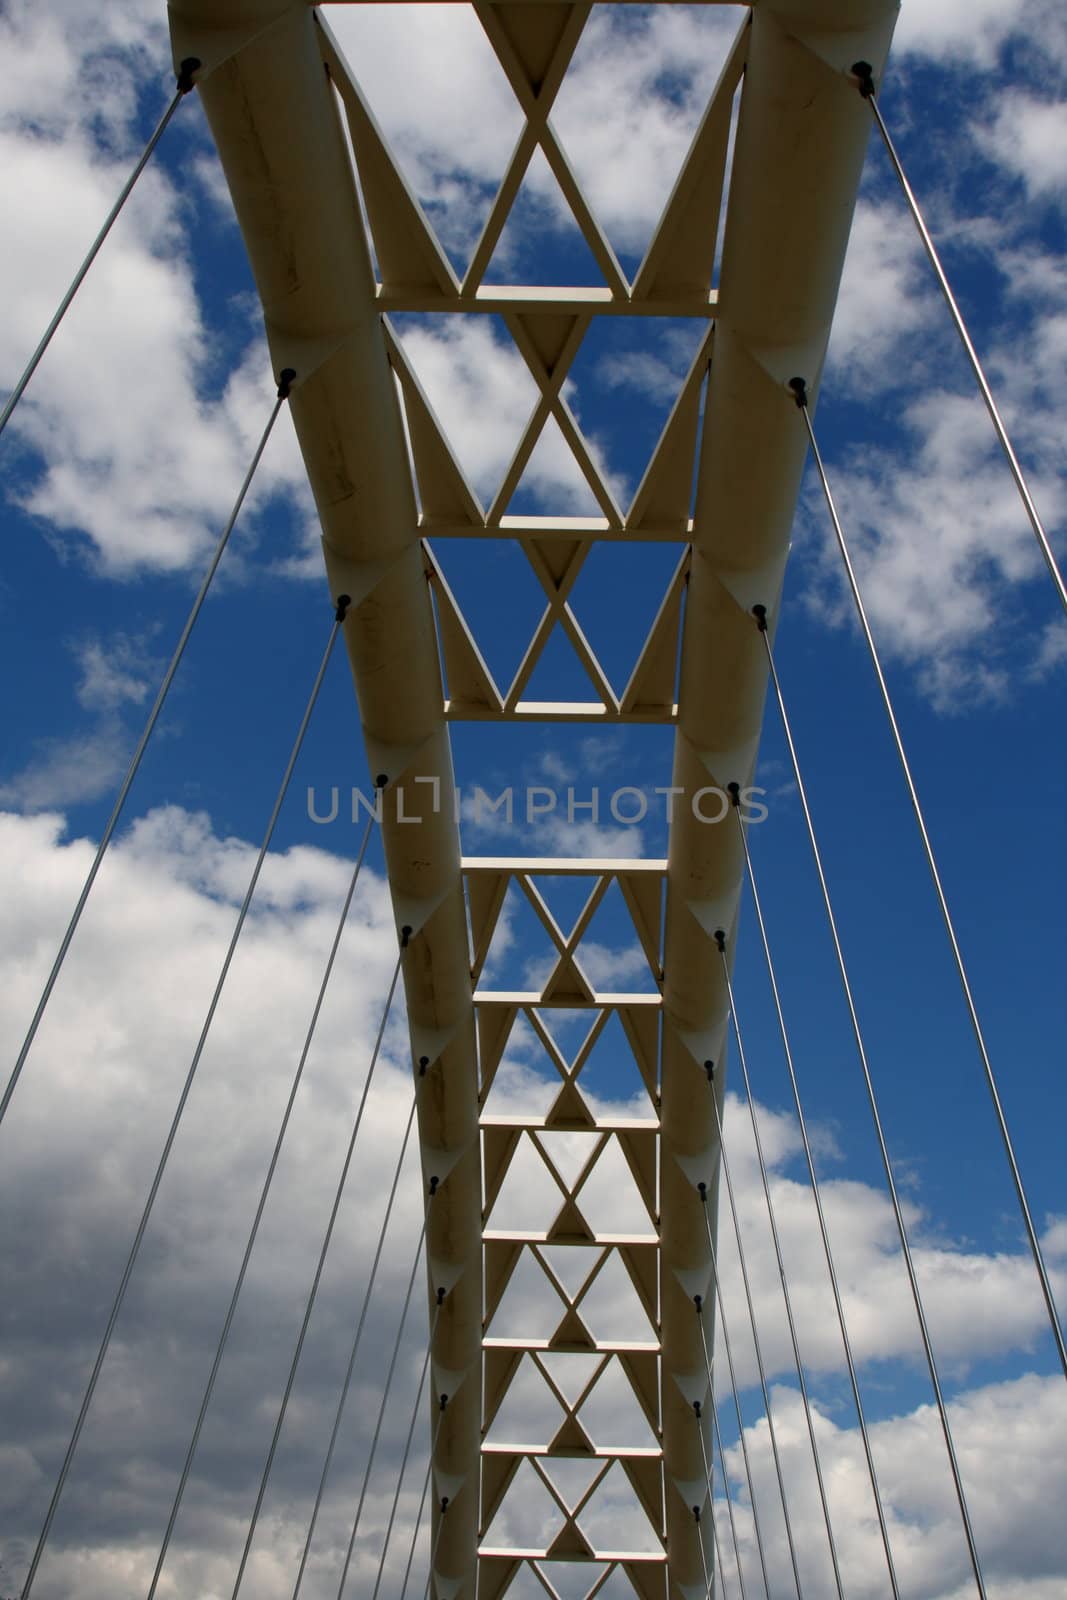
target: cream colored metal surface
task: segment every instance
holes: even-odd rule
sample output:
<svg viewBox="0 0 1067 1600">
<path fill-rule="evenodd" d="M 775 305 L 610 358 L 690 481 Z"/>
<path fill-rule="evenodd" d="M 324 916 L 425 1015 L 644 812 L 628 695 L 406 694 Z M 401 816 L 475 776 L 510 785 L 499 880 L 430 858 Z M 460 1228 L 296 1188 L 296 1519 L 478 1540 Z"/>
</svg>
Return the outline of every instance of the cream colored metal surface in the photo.
<svg viewBox="0 0 1067 1600">
<path fill-rule="evenodd" d="M 435 1391 L 451 1395 L 435 1456 L 436 1494 L 450 1496 L 434 1566 L 437 1597 L 496 1600 L 524 1560 L 581 1559 L 622 1566 L 642 1600 L 703 1593 L 703 1563 L 691 1507 L 707 1495 L 691 1402 L 708 1394 L 693 1293 L 709 1294 L 709 1259 L 697 1182 L 715 1187 L 717 1155 L 704 1061 L 723 1055 L 727 1015 L 713 933 L 734 930 L 741 869 L 733 828 L 703 826 L 678 806 L 666 862 L 461 861 L 456 825 L 416 776 L 452 784 L 447 719 L 676 722 L 674 782 L 688 793 L 751 776 L 765 689 L 764 655 L 748 609 L 759 601 L 775 616 L 805 440 L 785 384 L 797 372 L 817 385 L 868 131 L 865 109 L 844 73 L 861 56 L 881 68 L 895 16 L 895 0 L 781 0 L 758 4 L 728 63 L 634 284 L 628 286 L 554 135 L 548 113 L 589 10 L 587 5 L 479 5 L 478 12 L 527 120 L 464 283 L 459 282 L 404 181 L 329 30 L 302 0 L 171 0 L 175 55 L 202 59 L 199 86 L 252 260 L 275 367 L 298 372 L 291 406 L 319 512 L 331 591 L 354 598 L 345 630 L 371 771 L 389 778 L 383 835 L 398 925 L 413 929 L 403 963 L 414 1058 L 430 1061 L 418 1089 L 425 1176 L 441 1180 L 430 1214 L 430 1290 L 448 1289 L 434 1344 Z M 502 315 L 537 385 L 540 402 L 492 503 L 484 509 L 461 474 L 384 314 L 407 309 Z M 616 506 L 562 394 L 568 368 L 593 317 L 622 313 L 705 317 L 709 331 L 630 508 Z M 593 542 L 675 538 L 680 562 L 629 684 L 613 686 L 586 640 L 568 597 Z M 517 538 L 545 591 L 545 611 L 513 683 L 497 686 L 446 583 L 431 542 L 455 535 Z M 482 279 L 532 151 L 540 145 L 606 278 L 603 290 L 485 286 Z M 655 1550 L 592 1550 L 580 1526 L 584 1505 L 564 1503 L 546 1472 L 553 1456 L 582 1457 L 623 1469 L 659 1543 Z M 547 417 L 558 423 L 601 509 L 601 518 L 509 518 L 506 505 Z M 555 968 L 537 993 L 482 990 L 480 972 L 509 882 L 526 898 L 556 951 Z M 651 993 L 598 995 L 581 968 L 581 938 L 610 887 L 621 892 L 649 966 Z M 514 1119 L 481 1111 L 516 1018 L 537 1031 L 560 1076 L 560 1091 L 543 1117 Z M 609 1019 L 619 1018 L 647 1095 L 644 1119 L 597 1120 L 581 1087 L 582 1063 Z M 486 1546 L 484 1536 L 522 1461 L 532 1465 L 560 1507 L 561 1530 L 549 1552 Z M 479 1446 L 523 1361 L 532 1361 L 565 1413 L 556 1438 Z M 492 1316 L 521 1257 L 534 1259 L 561 1306 L 555 1334 L 518 1342 L 491 1333 Z M 519 1148 L 533 1149 L 559 1190 L 559 1210 L 533 1231 L 491 1227 L 493 1205 Z M 655 1442 L 606 1450 L 587 1435 L 580 1408 L 612 1362 L 630 1385 Z M 582 1214 L 582 1190 L 608 1151 L 620 1153 L 648 1217 L 647 1233 L 599 1234 Z M 609 1256 L 620 1261 L 648 1317 L 649 1338 L 634 1343 L 593 1336 L 581 1310 Z M 590 679 L 590 700 L 570 707 L 528 701 L 524 691 L 554 625 L 569 637 Z M 578 869 L 594 881 L 589 904 L 573 930 L 557 926 L 537 882 Z M 588 1010 L 593 1037 L 570 1059 L 555 1046 L 543 1016 L 559 1005 Z M 744 74 L 718 293 L 710 283 L 731 113 Z M 593 1253 L 587 1280 L 567 1291 L 544 1254 L 560 1245 Z M 588 1160 L 567 1178 L 554 1165 L 552 1137 L 568 1131 L 591 1135 Z M 552 1374 L 568 1354 L 599 1362 L 585 1391 L 568 1399 Z M 342 106 L 384 281 L 376 285 L 341 117 Z M 420 827 L 397 825 L 395 790 Z M 694 453 L 700 462 L 696 509 L 689 519 Z M 415 462 L 412 482 L 397 385 Z"/>
</svg>

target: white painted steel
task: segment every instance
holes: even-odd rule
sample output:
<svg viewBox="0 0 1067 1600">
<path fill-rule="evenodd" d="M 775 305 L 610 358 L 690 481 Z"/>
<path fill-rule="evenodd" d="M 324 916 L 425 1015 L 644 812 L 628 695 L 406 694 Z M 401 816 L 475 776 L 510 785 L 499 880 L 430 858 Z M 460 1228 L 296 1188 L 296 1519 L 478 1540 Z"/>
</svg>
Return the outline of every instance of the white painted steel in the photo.
<svg viewBox="0 0 1067 1600">
<path fill-rule="evenodd" d="M 704 1591 L 704 1566 L 691 1504 L 705 1471 L 691 1403 L 707 1397 L 706 1363 L 692 1295 L 703 1294 L 710 1324 L 710 1258 L 697 1182 L 715 1183 L 719 1156 L 703 1061 L 724 1054 L 727 1010 L 714 933 L 735 928 L 742 866 L 734 829 L 702 826 L 678 806 L 666 862 L 461 861 L 456 824 L 415 775 L 452 783 L 447 720 L 653 720 L 677 724 L 673 782 L 686 791 L 747 780 L 753 771 L 767 674 L 750 606 L 762 602 L 775 618 L 804 451 L 786 381 L 821 370 L 870 119 L 846 72 L 862 56 L 880 72 L 895 19 L 896 0 L 759 0 L 736 46 L 634 285 L 627 285 L 546 119 L 589 6 L 486 4 L 476 8 L 528 120 L 465 282 L 460 284 L 401 178 L 328 29 L 302 0 L 171 0 L 174 53 L 203 61 L 198 83 L 252 261 L 275 369 L 296 369 L 291 406 L 318 509 L 331 590 L 354 598 L 345 630 L 371 773 L 388 778 L 383 835 L 397 922 L 414 930 L 403 961 L 414 1056 L 431 1062 L 417 1089 L 425 1177 L 441 1180 L 429 1221 L 430 1292 L 448 1288 L 433 1344 L 434 1392 L 451 1394 L 435 1449 L 435 1481 L 450 1503 L 433 1541 L 436 1594 L 470 1600 L 495 1600 L 531 1552 L 477 1547 L 520 1459 L 537 1465 L 567 1452 L 620 1461 L 663 1544 L 658 1555 L 589 1550 L 576 1506 L 566 1506 L 553 1556 L 621 1563 L 642 1600 Z M 534 1143 L 560 1188 L 560 1214 L 536 1235 L 491 1230 L 484 1243 L 484 1295 L 490 1312 L 519 1256 L 555 1239 L 587 1242 L 579 1191 L 609 1139 L 624 1153 L 649 1214 L 649 1235 L 595 1236 L 596 1245 L 618 1253 L 646 1305 L 656 1338 L 635 1348 L 591 1340 L 574 1305 L 563 1315 L 554 1345 L 620 1359 L 655 1433 L 656 1447 L 605 1452 L 583 1437 L 576 1402 L 555 1442 L 480 1451 L 483 1424 L 507 1389 L 521 1355 L 547 1346 L 483 1337 L 483 1180 L 486 1218 L 520 1140 Z M 455 463 L 383 313 L 410 310 L 503 315 L 542 398 L 494 503 L 482 509 Z M 596 315 L 702 315 L 709 333 L 631 507 L 614 504 L 561 393 L 568 366 Z M 561 1092 L 547 1119 L 481 1119 L 481 1102 L 514 1020 L 562 1003 L 621 1018 L 662 1127 L 585 1123 L 577 1063 L 558 1058 Z M 424 537 L 454 536 L 517 537 L 545 589 L 547 611 L 514 684 L 496 686 Z M 594 540 L 677 539 L 682 559 L 629 685 L 612 686 L 585 641 L 567 595 Z M 540 144 L 606 277 L 602 290 L 484 287 L 481 278 L 533 150 Z M 597 996 L 580 970 L 582 928 L 559 930 L 532 880 L 581 870 L 596 882 L 591 899 L 620 884 L 658 992 Z M 506 503 L 546 417 L 556 418 L 601 507 L 599 518 L 509 518 Z M 509 882 L 525 895 L 557 949 L 557 967 L 540 993 L 493 993 L 475 987 Z M 553 624 L 563 628 L 585 664 L 594 698 L 573 707 L 526 701 L 523 690 Z M 547 1131 L 592 1126 L 599 1151 L 570 1184 L 555 1174 L 541 1140 Z M 744 71 L 719 286 L 712 288 L 708 237 L 724 182 L 730 113 Z M 384 282 L 376 284 L 338 103 L 342 103 Z M 689 517 L 693 453 L 700 454 L 697 502 Z M 420 827 L 397 824 L 396 791 Z M 418 479 L 411 479 L 400 395 Z"/>
</svg>

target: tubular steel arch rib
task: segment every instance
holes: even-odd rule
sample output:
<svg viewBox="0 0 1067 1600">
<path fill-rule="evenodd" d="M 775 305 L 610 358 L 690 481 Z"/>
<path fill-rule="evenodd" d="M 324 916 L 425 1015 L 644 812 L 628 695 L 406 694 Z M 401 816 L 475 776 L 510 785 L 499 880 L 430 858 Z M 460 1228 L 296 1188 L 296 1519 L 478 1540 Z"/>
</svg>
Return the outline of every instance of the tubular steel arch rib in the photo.
<svg viewBox="0 0 1067 1600">
<path fill-rule="evenodd" d="M 692 1403 L 710 1398 L 695 1293 L 710 1307 L 710 1256 L 699 1183 L 714 1196 L 719 1152 L 703 1062 L 725 1056 L 727 1001 L 714 933 L 735 928 L 743 866 L 735 828 L 703 826 L 678 804 L 666 861 L 463 860 L 452 808 L 434 802 L 453 787 L 448 720 L 662 722 L 677 726 L 672 783 L 686 795 L 752 777 L 766 686 L 766 658 L 749 609 L 759 602 L 775 618 L 805 449 L 782 391 L 795 372 L 820 373 L 870 122 L 848 73 L 859 57 L 881 72 L 896 16 L 896 0 L 756 0 L 734 46 L 636 279 L 628 286 L 554 135 L 548 113 L 591 6 L 561 3 L 482 3 L 475 8 L 527 120 L 466 280 L 459 282 L 399 171 L 320 9 L 299 0 L 170 0 L 174 55 L 201 61 L 197 82 L 252 262 L 275 370 L 295 369 L 290 405 L 320 517 L 330 591 L 353 597 L 345 628 L 371 776 L 387 780 L 382 833 L 397 923 L 413 929 L 402 958 L 416 1079 L 424 1178 L 439 1180 L 427 1227 L 428 1313 L 447 1289 L 434 1329 L 432 1395 L 450 1395 L 435 1438 L 435 1483 L 434 1592 L 442 1600 L 497 1600 L 524 1561 L 585 1560 L 623 1569 L 641 1600 L 703 1594 L 707 1583 L 693 1499 L 706 1500 L 704 1461 Z M 540 390 L 530 427 L 487 514 L 468 486 L 386 320 L 388 311 L 501 313 Z M 593 318 L 620 313 L 703 317 L 708 333 L 631 507 L 616 506 L 561 392 L 568 366 Z M 555 1054 L 561 1090 L 545 1118 L 487 1122 L 480 1108 L 516 1018 L 526 1015 L 550 1047 L 540 1013 L 559 1005 L 588 1009 L 592 1039 L 612 1015 L 619 1017 L 650 1096 L 648 1122 L 598 1125 L 581 1092 L 582 1059 Z M 488 1547 L 484 1538 L 522 1462 L 532 1462 L 550 1489 L 552 1459 L 585 1454 L 606 1472 L 619 1460 L 654 1533 L 653 1549 L 594 1550 L 581 1528 L 582 1507 L 557 1496 L 561 1529 L 547 1551 Z M 546 611 L 513 684 L 498 689 L 426 540 L 457 535 L 518 540 L 546 591 Z M 614 689 L 582 632 L 568 595 L 594 541 L 677 540 L 680 562 L 628 685 Z M 532 153 L 540 145 L 604 276 L 604 289 L 485 287 L 481 280 Z M 558 1394 L 566 1418 L 553 1439 L 483 1447 L 483 1436 L 526 1356 L 547 1381 L 569 1353 L 601 1362 L 577 1401 Z M 508 518 L 506 504 L 547 417 L 558 423 L 602 509 L 600 518 Z M 509 883 L 525 895 L 559 955 L 543 990 L 487 993 L 477 979 Z M 597 994 L 581 970 L 580 941 L 599 900 L 617 882 L 656 981 L 654 994 Z M 559 1211 L 538 1234 L 484 1231 L 493 1202 L 519 1146 L 537 1151 L 560 1190 Z M 647 1232 L 597 1236 L 581 1213 L 581 1187 L 609 1145 L 622 1152 L 648 1215 Z M 486 1332 L 512 1273 L 523 1256 L 534 1259 L 559 1302 L 559 1326 L 549 1340 L 507 1340 Z M 581 1301 L 611 1253 L 621 1260 L 649 1320 L 649 1340 L 627 1346 L 591 1337 Z M 622 1373 L 651 1428 L 655 1446 L 598 1450 L 581 1421 L 583 1401 L 610 1366 Z M 564 629 L 591 679 L 589 702 L 545 705 L 523 695 L 553 625 Z M 587 909 L 569 934 L 556 924 L 537 884 L 565 872 L 595 880 Z M 579 1128 L 596 1134 L 586 1166 L 569 1181 L 551 1165 L 551 1133 Z M 592 1251 L 593 1266 L 577 1290 L 554 1281 L 548 1259 L 559 1243 Z M 716 215 L 729 176 L 718 288 L 712 287 Z M 736 97 L 741 106 L 730 174 L 726 155 Z M 361 199 L 383 281 L 376 281 Z"/>
</svg>

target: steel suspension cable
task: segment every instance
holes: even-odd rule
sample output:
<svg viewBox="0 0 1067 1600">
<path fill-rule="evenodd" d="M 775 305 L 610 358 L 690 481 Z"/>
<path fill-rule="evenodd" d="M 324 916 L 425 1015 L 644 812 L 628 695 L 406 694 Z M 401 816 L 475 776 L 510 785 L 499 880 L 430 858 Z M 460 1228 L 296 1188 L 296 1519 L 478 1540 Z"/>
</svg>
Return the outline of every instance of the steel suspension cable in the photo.
<svg viewBox="0 0 1067 1600">
<path fill-rule="evenodd" d="M 817 874 L 865 1087 L 914 1306 L 926 1362 L 937 1407 L 969 1555 L 979 1595 L 985 1600 L 986 1593 L 967 1501 L 911 1248 L 884 1130 L 865 1043 L 816 834 L 780 682 L 766 634 L 765 641 L 771 673 Z M 752 608 L 762 631 L 766 626 L 766 612 L 763 606 Z"/>
<path fill-rule="evenodd" d="M 693 1405 L 701 1451 L 704 1473 L 708 1491 L 708 1500 L 711 1513 L 716 1552 L 717 1570 L 721 1573 L 723 1569 L 722 1555 L 714 1511 L 713 1469 L 714 1453 L 709 1457 L 703 1426 L 701 1402 L 697 1401 Z M 747 1600 L 743 1576 L 740 1565 L 739 1554 L 731 1506 L 730 1511 L 730 1523 L 733 1540 L 735 1558 L 741 1595 L 741 1600 Z M 723 1466 L 724 1487 L 729 1504 L 729 1488 Z M 712 1416 L 714 1414 L 714 1392 L 713 1387 L 710 1395 Z"/>
<path fill-rule="evenodd" d="M 448 1495 L 442 1495 L 440 1508 L 441 1514 L 437 1524 L 437 1531 L 433 1537 L 433 1543 L 430 1547 L 430 1569 L 426 1576 L 426 1587 L 423 1591 L 422 1600 L 430 1600 L 430 1592 L 433 1587 L 433 1570 L 437 1563 L 437 1553 L 441 1546 L 441 1537 L 445 1527 L 445 1514 L 448 1509 Z"/>
<path fill-rule="evenodd" d="M 235 1600 L 241 1586 L 265 1497 L 268 1483 L 321 1281 L 355 1150 L 357 1139 L 385 1033 L 401 968 L 402 955 L 412 931 L 406 925 L 401 931 L 401 941 L 357 1110 L 307 1301 L 261 1478 L 232 1593 Z"/>
<path fill-rule="evenodd" d="M 803 1600 L 803 1589 L 785 1487 L 784 1475 L 770 1400 L 754 1303 L 748 1272 L 739 1217 L 715 1089 L 713 1064 L 706 1061 L 705 1066 L 719 1139 L 721 1164 L 726 1183 L 729 1207 L 732 1219 L 752 1333 L 755 1354 L 782 1506 L 787 1541 L 798 1600 Z M 705 1208 L 705 1219 L 710 1234 L 710 1219 Z"/>
<path fill-rule="evenodd" d="M 701 1506 L 697 1505 L 692 1508 L 697 1530 L 698 1543 L 704 1576 L 705 1600 L 712 1600 L 713 1576 L 708 1567 L 702 1531 Z M 714 1515 L 711 1519 L 714 1535 Z"/>
<path fill-rule="evenodd" d="M 1067 1378 L 1067 1347 L 1044 1258 L 1012 1142 L 993 1067 L 986 1043 L 915 783 L 841 523 L 813 427 L 804 379 L 791 379 L 795 402 L 804 422 L 854 602 L 878 685 L 911 803 L 975 1039 L 1047 1311 L 1049 1322 L 1065 1378 Z"/>
<path fill-rule="evenodd" d="M 728 1516 L 741 1596 L 741 1600 L 747 1600 L 746 1589 L 740 1552 L 740 1542 L 737 1530 L 728 1471 L 723 1448 L 717 1412 L 712 1366 L 707 1350 L 707 1342 L 702 1327 L 702 1342 L 704 1346 L 708 1369 L 713 1439 L 712 1459 L 714 1459 L 714 1448 L 718 1449 Z"/>
<path fill-rule="evenodd" d="M 348 595 L 339 596 L 329 638 L 312 687 L 256 859 L 183 1086 L 150 1187 L 146 1201 L 85 1392 L 22 1592 L 22 1600 L 28 1600 L 116 1325 L 211 1028 L 300 751 L 317 702 L 335 644 L 350 602 Z"/>
<path fill-rule="evenodd" d="M 399 1354 L 405 1324 L 427 1229 L 426 1220 L 424 1216 L 409 1277 L 396 1337 L 390 1359 L 386 1379 L 362 1481 L 355 1515 L 337 1593 L 337 1600 L 341 1600 L 346 1583 L 380 1437 Z M 440 1307 L 445 1297 L 445 1289 L 437 1290 L 437 1307 L 428 1347 L 432 1347 Z M 428 1204 L 436 1194 L 437 1180 L 432 1178 L 428 1196 Z"/>
<path fill-rule="evenodd" d="M 286 368 L 279 376 L 277 396 L 233 506 L 161 683 L 150 713 L 125 775 L 90 868 L 69 921 L 14 1066 L 0 1101 L 0 1123 L 6 1114 L 81 917 L 178 668 L 283 403 L 288 398 L 295 371 Z"/>
<path fill-rule="evenodd" d="M 377 1600 L 383 1575 L 403 1482 L 409 1458 L 430 1364 L 432 1348 L 440 1315 L 441 1300 L 438 1300 L 433 1319 L 409 1425 L 392 1504 L 388 1521 L 376 1579 L 371 1600 Z M 448 1497 L 444 1497 L 442 1509 L 447 1509 Z M 444 1394 L 443 1399 L 446 1406 L 448 1397 Z M 430 1464 L 432 1470 L 432 1454 Z"/>
<path fill-rule="evenodd" d="M 180 63 L 175 94 L 150 137 L 131 174 L 127 180 L 29 361 L 0 413 L 0 433 L 1 435 L 105 240 L 182 100 L 194 89 L 194 76 L 201 64 L 198 58 L 188 57 Z"/>
<path fill-rule="evenodd" d="M 776 1015 L 800 1130 L 811 1191 L 815 1206 L 843 1344 L 855 1408 L 859 1425 L 894 1600 L 901 1600 L 890 1543 L 887 1522 L 858 1381 L 858 1376 L 845 1316 L 844 1307 L 800 1092 L 789 1034 L 785 1020 L 778 983 L 746 833 L 735 807 L 746 864 L 746 871 L 773 996 Z M 772 676 L 774 669 L 765 625 L 761 624 L 761 632 Z"/>
<path fill-rule="evenodd" d="M 863 98 L 868 102 L 891 164 L 898 179 L 913 220 L 964 349 L 999 442 L 1006 458 L 1020 498 L 1063 608 L 1067 612 L 1067 586 L 1057 564 L 1054 553 L 988 382 L 913 190 L 908 180 L 877 101 L 872 68 L 868 62 L 854 63 L 851 73 Z"/>
<path fill-rule="evenodd" d="M 802 1359 L 786 1269 L 758 1123 L 737 1008 L 725 948 L 725 935 L 720 931 L 716 936 L 738 1052 L 769 1223 L 781 1285 L 795 1365 L 833 1568 L 835 1585 L 840 1600 L 844 1600 L 844 1591 L 808 1388 Z M 745 831 L 740 816 L 738 786 L 730 785 L 734 813 L 742 836 Z M 743 840 L 746 853 L 748 842 Z"/>
<path fill-rule="evenodd" d="M 703 1207 L 712 1268 L 713 1290 L 719 1313 L 717 1327 L 722 1333 L 748 1489 L 757 1549 L 766 1597 L 771 1600 L 771 1591 L 755 1491 L 755 1482 L 751 1467 L 737 1381 L 717 1264 L 717 1256 L 707 1203 L 707 1184 L 697 1184 Z M 703 1297 L 696 1294 L 693 1299 L 697 1311 L 706 1363 L 711 1383 L 712 1365 L 702 1313 Z M 712 1388 L 713 1410 L 714 1406 L 714 1389 Z"/>
<path fill-rule="evenodd" d="M 169 1547 L 221 1363 L 289 1125 L 292 1113 L 347 920 L 375 819 L 372 814 L 367 821 L 326 964 L 251 1227 L 180 1477 L 147 1598 L 153 1600 Z"/>
<path fill-rule="evenodd" d="M 427 1496 L 433 1474 L 434 1457 L 437 1447 L 449 1396 L 441 1395 L 439 1403 L 439 1410 L 432 1437 L 429 1456 L 418 1509 L 415 1520 L 405 1568 L 400 1600 L 406 1600 L 407 1590 Z M 433 1547 L 431 1553 L 431 1571 L 433 1564 Z"/>
<path fill-rule="evenodd" d="M 329 1474 L 376 1280 L 385 1240 L 415 1117 L 417 1102 L 413 1096 L 403 1140 L 394 1173 L 384 1216 L 337 1407 L 294 1588 L 292 1600 L 297 1600 L 302 1583 L 326 1484 Z"/>
</svg>

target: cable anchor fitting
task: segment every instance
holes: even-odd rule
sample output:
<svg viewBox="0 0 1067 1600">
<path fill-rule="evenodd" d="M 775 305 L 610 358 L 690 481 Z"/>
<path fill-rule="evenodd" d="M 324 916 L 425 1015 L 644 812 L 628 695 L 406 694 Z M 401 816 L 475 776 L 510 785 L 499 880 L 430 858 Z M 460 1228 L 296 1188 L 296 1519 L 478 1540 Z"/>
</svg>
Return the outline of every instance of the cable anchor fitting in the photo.
<svg viewBox="0 0 1067 1600">
<path fill-rule="evenodd" d="M 447 1408 L 449 1397 L 447 1394 L 443 1393 L 439 1396 L 439 1410 L 443 1413 Z"/>
<path fill-rule="evenodd" d="M 702 1203 L 706 1204 L 707 1198 L 707 1185 L 703 1180 L 697 1184 L 697 1189 L 701 1199 Z"/>
<path fill-rule="evenodd" d="M 413 932 L 412 926 L 406 924 L 401 927 L 401 949 L 406 949 Z"/>
<path fill-rule="evenodd" d="M 717 929 L 714 935 L 715 942 L 720 953 L 725 956 L 726 951 L 725 934 L 722 929 Z"/>
<path fill-rule="evenodd" d="M 450 1500 L 448 1496 L 442 1496 L 440 1503 L 440 1511 L 442 1515 L 446 1514 L 449 1508 Z"/>
<path fill-rule="evenodd" d="M 420 1056 L 418 1063 L 418 1074 L 420 1078 L 425 1076 L 429 1066 L 429 1058 L 426 1056 Z"/>
<path fill-rule="evenodd" d="M 339 624 L 344 622 L 348 610 L 351 604 L 351 597 L 346 594 L 342 594 L 337 597 L 335 613 L 335 621 Z"/>
<path fill-rule="evenodd" d="M 442 1305 L 445 1299 L 447 1291 L 444 1287 L 439 1287 L 436 1291 L 436 1303 L 439 1308 Z M 430 1181 L 436 1186 L 437 1179 L 435 1178 Z"/>
<path fill-rule="evenodd" d="M 703 1064 L 709 1084 L 713 1084 L 714 1080 L 715 1070 L 714 1062 L 710 1059 L 706 1059 Z"/>
<path fill-rule="evenodd" d="M 875 94 L 875 85 L 872 65 L 864 60 L 859 60 L 852 65 L 849 75 L 855 84 L 862 98 L 866 100 L 872 99 Z"/>
<path fill-rule="evenodd" d="M 805 380 L 801 376 L 790 379 L 787 386 L 792 393 L 798 409 L 806 409 L 808 405 L 808 394 Z"/>
<path fill-rule="evenodd" d="M 740 803 L 740 785 L 736 782 L 732 782 L 726 785 L 727 792 L 735 809 L 739 809 Z"/>
<path fill-rule="evenodd" d="M 701 1315 L 703 1303 L 703 1296 L 700 1294 L 694 1294 L 693 1299 L 698 1316 Z"/>
<path fill-rule="evenodd" d="M 762 604 L 757 604 L 752 607 L 752 613 L 756 619 L 759 630 L 763 633 L 767 633 L 767 608 Z"/>
<path fill-rule="evenodd" d="M 438 1177 L 434 1175 L 430 1177 L 428 1191 L 429 1197 L 432 1198 L 436 1195 L 439 1183 Z M 442 1303 L 439 1298 L 438 1304 Z M 441 1292 L 439 1289 L 438 1293 L 440 1296 Z"/>
<path fill-rule="evenodd" d="M 700 1400 L 694 1400 L 692 1403 L 693 1409 L 695 1416 L 698 1420 L 702 1418 L 702 1406 Z"/>
<path fill-rule="evenodd" d="M 194 57 L 187 57 L 180 62 L 176 80 L 177 92 L 183 96 L 191 92 L 195 87 L 194 75 L 200 68 L 202 64 L 201 59 Z"/>
<path fill-rule="evenodd" d="M 281 400 L 287 400 L 290 395 L 292 385 L 297 375 L 295 369 L 287 367 L 280 371 L 278 375 L 277 398 Z"/>
</svg>

